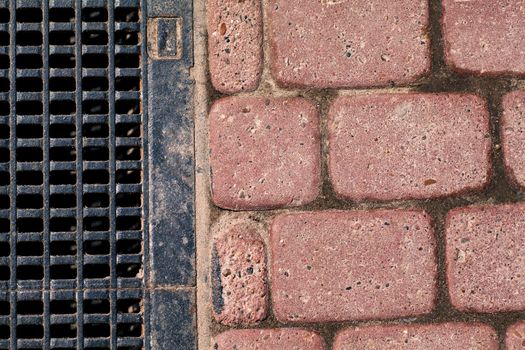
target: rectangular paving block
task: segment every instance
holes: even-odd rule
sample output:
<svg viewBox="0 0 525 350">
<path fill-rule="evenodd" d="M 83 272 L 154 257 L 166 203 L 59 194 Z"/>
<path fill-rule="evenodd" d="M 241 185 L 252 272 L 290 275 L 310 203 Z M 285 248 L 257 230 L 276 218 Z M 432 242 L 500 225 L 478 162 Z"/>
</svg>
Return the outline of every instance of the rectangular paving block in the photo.
<svg viewBox="0 0 525 350">
<path fill-rule="evenodd" d="M 294 328 L 281 328 L 279 329 L 258 329 L 230 330 L 218 335 L 212 343 L 211 350 L 278 350 L 326 350 L 324 339 L 316 333 L 306 330 Z"/>
<path fill-rule="evenodd" d="M 414 316 L 428 313 L 434 308 L 436 292 L 436 267 L 435 244 L 430 218 L 425 212 L 417 210 L 372 210 L 368 211 L 339 211 L 303 212 L 279 215 L 272 222 L 270 231 L 272 256 L 271 269 L 271 286 L 274 314 L 280 322 L 319 322 L 392 318 Z"/>
<path fill-rule="evenodd" d="M 454 307 L 463 311 L 490 312 L 521 311 L 525 309 L 525 273 L 523 267 L 525 263 L 525 203 L 489 206 L 457 208 L 448 213 L 446 223 L 446 260 L 447 280 L 451 302 Z"/>
<path fill-rule="evenodd" d="M 374 349 L 393 350 L 403 349 L 408 350 L 441 350 L 458 349 L 481 350 L 498 350 L 498 337 L 496 331 L 490 326 L 477 323 L 446 323 L 444 324 L 409 324 L 405 325 L 358 327 L 344 329 L 337 334 L 333 346 L 334 350 Z"/>
<path fill-rule="evenodd" d="M 310 101 L 300 98 L 231 97 L 218 100 L 213 105 L 209 114 L 209 133 L 210 159 L 212 175 L 212 195 L 214 203 L 223 208 L 236 210 L 277 208 L 303 205 L 314 200 L 320 191 L 320 142 L 319 119 L 316 109 Z"/>
<path fill-rule="evenodd" d="M 461 72 L 489 75 L 502 74 L 512 74 L 525 75 L 525 70 L 525 25 L 525 4 L 523 0 L 490 1 L 470 1 L 444 0 L 442 20 L 446 62 L 452 69 Z"/>
<path fill-rule="evenodd" d="M 504 161 L 507 176 L 513 185 L 525 190 L 525 90 L 512 92 L 503 97 L 502 102 L 503 113 L 501 123 L 501 140 L 503 149 Z"/>
<path fill-rule="evenodd" d="M 256 89 L 261 78 L 263 57 L 262 46 L 262 12 L 260 0 L 245 0 L 241 1 L 219 0 L 207 0 L 208 55 L 210 78 L 214 88 L 223 93 L 235 93 L 245 91 L 252 91 Z"/>
<path fill-rule="evenodd" d="M 525 321 L 518 321 L 510 326 L 507 330 L 505 336 L 505 350 L 523 350 L 525 347 Z"/>
<path fill-rule="evenodd" d="M 478 96 L 466 94 L 397 93 L 347 96 L 338 97 L 333 103 L 329 112 L 329 172 L 334 191 L 342 198 L 353 200 L 390 200 L 432 198 L 458 194 L 481 189 L 489 183 L 491 170 L 491 144 L 489 134 L 489 117 L 485 101 Z"/>
<path fill-rule="evenodd" d="M 367 0 L 347 1 L 333 0 L 311 1 L 306 2 L 299 0 L 276 0 L 267 2 L 269 32 L 271 69 L 274 79 L 280 84 L 286 86 L 326 88 L 381 86 L 388 85 L 392 82 L 396 84 L 405 84 L 413 82 L 429 73 L 431 64 L 430 53 L 430 41 L 427 34 L 428 26 L 428 1 L 420 0 L 399 0 L 388 3 L 382 0 Z"/>
</svg>

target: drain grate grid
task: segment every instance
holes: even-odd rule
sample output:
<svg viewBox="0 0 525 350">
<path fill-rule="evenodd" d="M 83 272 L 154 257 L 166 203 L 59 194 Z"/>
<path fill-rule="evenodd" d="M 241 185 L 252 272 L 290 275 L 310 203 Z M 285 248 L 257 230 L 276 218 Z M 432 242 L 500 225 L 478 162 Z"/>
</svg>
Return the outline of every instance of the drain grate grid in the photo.
<svg viewBox="0 0 525 350">
<path fill-rule="evenodd" d="M 142 91 L 143 24 L 141 0 L 0 0 L 0 349 L 104 349 L 135 350 L 144 348 L 143 302 L 144 298 L 143 256 L 144 242 L 144 154 Z"/>
</svg>

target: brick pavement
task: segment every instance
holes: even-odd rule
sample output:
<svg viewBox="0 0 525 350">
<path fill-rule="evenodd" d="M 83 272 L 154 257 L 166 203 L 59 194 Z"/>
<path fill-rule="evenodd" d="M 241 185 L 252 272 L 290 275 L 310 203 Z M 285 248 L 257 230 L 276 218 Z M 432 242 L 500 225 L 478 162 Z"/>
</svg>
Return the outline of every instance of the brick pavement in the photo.
<svg viewBox="0 0 525 350">
<path fill-rule="evenodd" d="M 319 0 L 306 3 L 296 0 L 236 1 L 208 0 L 208 33 L 210 89 L 208 132 L 213 249 L 210 270 L 213 290 L 209 313 L 214 316 L 212 349 L 459 349 L 525 349 L 525 235 L 525 99 L 524 0 L 509 0 L 502 2 L 401 0 L 386 6 L 384 1 Z"/>
</svg>

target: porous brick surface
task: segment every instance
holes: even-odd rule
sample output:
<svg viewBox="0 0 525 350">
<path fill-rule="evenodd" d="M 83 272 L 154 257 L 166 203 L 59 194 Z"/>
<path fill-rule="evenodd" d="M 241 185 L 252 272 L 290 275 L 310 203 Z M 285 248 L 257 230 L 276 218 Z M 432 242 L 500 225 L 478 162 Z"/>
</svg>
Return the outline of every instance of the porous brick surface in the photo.
<svg viewBox="0 0 525 350">
<path fill-rule="evenodd" d="M 489 180 L 491 169 L 490 154 L 489 119 L 486 104 L 483 99 L 474 95 L 402 93 L 392 94 L 344 96 L 335 100 L 329 111 L 329 167 L 332 184 L 335 191 L 341 197 L 354 200 L 372 199 L 383 200 L 430 198 L 445 196 L 483 188 Z"/>
<path fill-rule="evenodd" d="M 496 332 L 492 327 L 482 324 L 446 323 L 444 324 L 378 326 L 346 329 L 338 333 L 334 342 L 334 350 L 374 349 L 393 350 L 403 349 L 410 350 L 441 350 L 458 349 L 481 350 L 498 350 L 498 338 Z"/>
<path fill-rule="evenodd" d="M 445 44 L 445 57 L 448 64 L 457 71 L 479 74 L 525 74 L 525 1 L 521 0 L 491 1 L 471 1 L 443 0 L 443 33 Z"/>
<path fill-rule="evenodd" d="M 325 344 L 323 339 L 317 334 L 308 330 L 286 328 L 280 329 L 271 329 L 231 330 L 218 335 L 212 345 L 212 350 L 300 350 L 325 350 Z"/>
<path fill-rule="evenodd" d="M 450 297 L 453 306 L 461 310 L 484 312 L 495 312 L 525 310 L 525 272 L 523 268 L 525 264 L 525 204 L 508 204 L 491 206 L 458 208 L 448 213 L 446 225 L 446 258 L 447 278 Z"/>
<path fill-rule="evenodd" d="M 260 227 L 248 220 L 238 220 L 226 226 L 218 228 L 213 243 L 212 262 L 213 266 L 212 277 L 213 299 L 213 308 L 215 319 L 219 322 L 227 325 L 248 324 L 254 324 L 262 320 L 267 316 L 268 306 L 267 276 L 266 255 L 265 246 L 260 234 Z"/>
<path fill-rule="evenodd" d="M 502 101 L 503 113 L 502 117 L 501 134 L 505 166 L 508 177 L 513 184 L 525 191 L 525 91 L 515 91 L 504 96 Z"/>
<path fill-rule="evenodd" d="M 422 211 L 410 210 L 376 210 L 372 211 L 347 211 L 302 212 L 281 215 L 275 218 L 271 226 L 272 273 L 271 282 L 274 315 L 282 322 L 315 322 L 376 319 L 421 315 L 429 312 L 434 308 L 436 289 L 436 269 L 435 244 L 429 216 Z"/>
<path fill-rule="evenodd" d="M 259 209 L 296 206 L 312 202 L 320 191 L 320 141 L 319 120 L 316 109 L 309 101 L 299 98 L 238 97 L 221 99 L 212 106 L 209 116 L 210 148 L 210 160 L 212 172 L 212 194 L 215 204 L 221 207 L 231 209 Z"/>
<path fill-rule="evenodd" d="M 272 75 L 281 85 L 292 86 L 325 88 L 330 87 L 359 87 L 387 85 L 393 82 L 400 84 L 412 82 L 429 72 L 431 63 L 429 47 L 428 28 L 428 1 L 418 0 L 400 0 L 389 2 L 374 0 L 343 1 L 337 0 L 306 1 L 299 0 L 273 0 L 267 2 Z"/>
<path fill-rule="evenodd" d="M 523 350 L 525 347 L 525 321 L 521 321 L 515 323 L 508 328 L 506 332 L 505 339 L 505 346 L 506 350 Z"/>
<path fill-rule="evenodd" d="M 256 90 L 259 82 L 262 70 L 262 13 L 260 0 L 245 0 L 241 1 L 219 0 L 207 0 L 208 51 L 210 75 L 213 86 L 219 91 L 225 93 L 231 93 Z"/>
</svg>

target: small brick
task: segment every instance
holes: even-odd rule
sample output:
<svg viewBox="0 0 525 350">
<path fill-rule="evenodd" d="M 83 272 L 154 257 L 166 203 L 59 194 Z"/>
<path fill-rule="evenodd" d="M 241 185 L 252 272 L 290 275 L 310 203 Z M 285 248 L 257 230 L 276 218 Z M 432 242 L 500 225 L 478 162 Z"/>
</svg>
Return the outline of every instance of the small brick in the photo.
<svg viewBox="0 0 525 350">
<path fill-rule="evenodd" d="M 361 95 L 341 97 L 334 102 L 329 112 L 329 171 L 334 190 L 340 197 L 353 200 L 387 200 L 433 198 L 482 189 L 489 182 L 491 170 L 490 154 L 489 117 L 485 102 L 475 95 L 406 93 L 400 94 Z"/>
<path fill-rule="evenodd" d="M 271 226 L 272 272 L 272 297 L 274 314 L 281 322 L 317 322 L 392 318 L 425 314 L 431 311 L 435 305 L 436 287 L 436 270 L 435 244 L 429 216 L 422 211 L 402 210 L 374 210 L 370 211 L 333 211 L 294 213 L 281 215 L 275 218 Z"/>
<path fill-rule="evenodd" d="M 490 75 L 501 74 L 525 74 L 525 28 L 525 2 L 521 0 L 491 1 L 471 1 L 443 0 L 443 15 L 442 20 L 446 62 L 455 70 L 461 72 Z"/>
<path fill-rule="evenodd" d="M 410 83 L 427 74 L 430 69 L 430 41 L 427 34 L 428 22 L 428 1 L 418 0 L 399 0 L 388 2 L 381 0 L 338 1 L 334 0 L 306 1 L 298 0 L 274 0 L 268 2 L 269 38 L 271 50 L 271 66 L 272 74 L 279 84 L 286 86 L 325 88 L 383 86 L 394 82 L 400 84 Z"/>
<path fill-rule="evenodd" d="M 498 350 L 498 338 L 496 332 L 492 327 L 482 324 L 446 323 L 444 324 L 412 325 L 378 326 L 345 329 L 337 334 L 334 344 L 334 350 L 373 349 L 395 349 L 418 350 L 441 350 L 458 349 L 481 350 Z"/>
<path fill-rule="evenodd" d="M 252 91 L 256 89 L 259 83 L 262 71 L 262 13 L 260 0 L 231 1 L 227 0 L 207 0 L 208 51 L 210 75 L 213 86 L 222 93 L 234 93 L 244 91 Z"/>
<path fill-rule="evenodd" d="M 258 225 L 247 220 L 243 222 L 238 220 L 233 221 L 224 227 L 219 228 L 213 242 L 212 262 L 213 268 L 212 276 L 213 298 L 213 312 L 215 319 L 219 322 L 227 325 L 250 324 L 255 324 L 266 318 L 268 309 L 267 272 L 265 246 L 260 235 L 261 229 Z"/>
<path fill-rule="evenodd" d="M 279 329 L 258 329 L 230 330 L 218 335 L 212 345 L 212 350 L 282 350 L 324 350 L 326 349 L 324 340 L 317 334 L 313 332 L 305 330 L 292 328 L 283 328 Z"/>
<path fill-rule="evenodd" d="M 313 201 L 320 190 L 320 143 L 319 120 L 315 107 L 308 101 L 300 98 L 270 98 L 244 97 L 221 99 L 214 104 L 210 113 L 210 159 L 212 171 L 212 194 L 214 202 L 221 207 L 231 209 L 260 209 L 298 206 Z"/>
<path fill-rule="evenodd" d="M 505 350 L 523 350 L 525 347 L 525 321 L 521 321 L 512 325 L 507 329 L 505 339 Z"/>
<path fill-rule="evenodd" d="M 495 312 L 525 310 L 525 273 L 522 268 L 525 264 L 525 225 L 525 204 L 510 204 L 505 205 L 459 208 L 448 213 L 446 225 L 446 262 L 447 276 L 450 298 L 453 306 L 462 311 Z"/>
<path fill-rule="evenodd" d="M 504 96 L 502 102 L 503 111 L 501 129 L 501 135 L 503 150 L 504 160 L 507 176 L 512 183 L 523 190 L 525 190 L 525 91 L 516 91 Z"/>
</svg>

